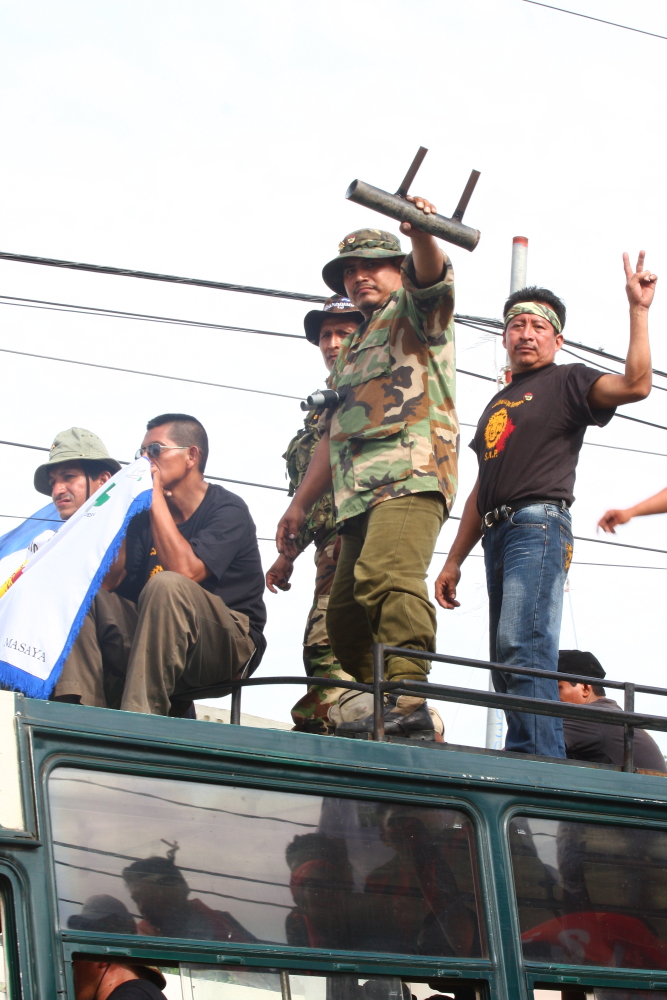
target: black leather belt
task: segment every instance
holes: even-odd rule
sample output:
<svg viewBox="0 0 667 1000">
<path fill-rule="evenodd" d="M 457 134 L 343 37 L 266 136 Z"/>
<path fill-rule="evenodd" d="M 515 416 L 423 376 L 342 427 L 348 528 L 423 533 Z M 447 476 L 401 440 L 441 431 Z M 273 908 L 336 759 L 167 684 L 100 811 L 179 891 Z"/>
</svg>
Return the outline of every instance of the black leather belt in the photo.
<svg viewBox="0 0 667 1000">
<path fill-rule="evenodd" d="M 558 506 L 563 510 L 569 509 L 569 505 L 567 501 L 563 499 L 559 500 L 547 499 L 528 499 L 530 500 L 520 501 L 511 505 L 502 505 L 488 512 L 483 516 L 482 523 L 482 530 L 488 529 L 496 523 L 502 522 L 508 520 L 512 514 L 525 507 L 540 504 L 546 504 Z"/>
</svg>

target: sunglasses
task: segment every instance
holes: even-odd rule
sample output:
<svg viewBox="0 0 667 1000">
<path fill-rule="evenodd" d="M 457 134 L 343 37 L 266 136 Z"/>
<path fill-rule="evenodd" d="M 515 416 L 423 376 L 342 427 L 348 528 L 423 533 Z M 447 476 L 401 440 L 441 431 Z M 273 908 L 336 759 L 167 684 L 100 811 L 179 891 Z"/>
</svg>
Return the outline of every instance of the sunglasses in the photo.
<svg viewBox="0 0 667 1000">
<path fill-rule="evenodd" d="M 145 455 L 151 459 L 155 460 L 159 458 L 163 450 L 189 450 L 190 446 L 168 446 L 154 442 L 138 449 L 135 455 L 135 459 L 138 459 Z"/>
</svg>

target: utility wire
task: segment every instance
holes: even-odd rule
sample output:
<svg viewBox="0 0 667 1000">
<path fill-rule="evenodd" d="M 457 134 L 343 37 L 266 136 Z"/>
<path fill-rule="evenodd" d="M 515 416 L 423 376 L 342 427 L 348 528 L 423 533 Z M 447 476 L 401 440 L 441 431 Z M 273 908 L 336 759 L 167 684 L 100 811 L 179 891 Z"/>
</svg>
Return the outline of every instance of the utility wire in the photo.
<svg viewBox="0 0 667 1000">
<path fill-rule="evenodd" d="M 34 299 L 0 295 L 0 304 L 23 306 L 59 311 L 172 324 L 239 332 L 243 332 L 305 340 L 306 336 L 191 320 L 107 309 L 103 307 L 83 306 Z M 325 303 L 325 297 L 220 283 L 212 283 L 198 279 L 182 279 L 145 273 L 102 268 L 103 273 L 115 273 L 183 283 L 189 283 L 257 294 L 265 294 L 284 298 Z M 501 336 L 504 328 L 503 321 L 454 313 L 454 321 L 460 325 Z M 4 253 L 0 253 L 0 259 L 20 260 L 25 262 L 50 264 L 56 266 L 80 268 L 86 270 L 98 270 L 97 265 L 81 265 Z M 565 338 L 564 344 L 623 363 L 625 359 Z M 654 374 L 667 377 L 667 373 L 653 368 Z"/>
<path fill-rule="evenodd" d="M 264 390 L 255 389 L 226 384 L 221 384 L 179 376 L 129 369 L 121 367 L 44 355 L 4 348 L 0 348 L 0 352 L 39 359 L 78 365 L 106 370 L 177 381 L 206 386 L 266 395 L 293 400 L 302 400 L 303 396 L 296 396 Z"/>
<path fill-rule="evenodd" d="M 11 261 L 84 271 L 100 274 L 105 274 L 187 285 L 212 288 L 219 290 L 231 291 L 292 300 L 321 303 L 327 301 L 325 296 L 277 290 L 233 283 L 219 282 L 206 279 L 189 278 L 102 265 L 98 265 L 4 252 L 0 252 L 0 259 Z"/>
<path fill-rule="evenodd" d="M 287 333 L 235 326 L 217 324 L 209 322 L 107 309 L 102 307 L 80 306 L 55 302 L 0 295 L 0 305 L 16 306 L 75 314 L 124 319 L 220 330 L 228 332 L 241 332 L 293 339 L 306 340 L 305 335 Z"/>
<path fill-rule="evenodd" d="M 578 12 L 549 5 L 538 0 L 523 0 L 523 1 L 552 10 L 565 13 L 608 25 L 617 27 L 637 33 L 664 40 L 667 40 L 667 36 L 665 36 L 630 26 L 625 25 Z"/>
<path fill-rule="evenodd" d="M 288 492 L 288 488 L 275 486 L 267 484 L 263 484 L 247 481 L 242 481 L 226 477 L 215 476 L 205 473 L 203 478 L 212 480 L 269 489 L 277 491 Z M 50 452 L 50 448 L 39 446 L 35 446 L 4 440 L 0 440 L 0 445 L 10 446 L 46 452 Z M 127 461 L 119 460 L 119 464 L 124 465 L 131 464 Z M 1 515 L 5 517 L 10 515 Z"/>
<path fill-rule="evenodd" d="M 501 321 L 466 316 L 461 314 L 456 314 L 454 318 L 456 323 L 495 336 L 502 336 L 504 325 Z M 563 343 L 568 346 L 611 360 L 624 364 L 626 359 L 608 352 L 600 348 L 595 348 L 564 338 Z M 663 377 L 667 377 L 667 372 L 653 368 L 653 374 Z"/>
<path fill-rule="evenodd" d="M 646 570 L 656 570 L 667 571 L 667 567 L 649 566 L 643 566 L 631 564 L 614 564 L 573 560 L 571 565 L 596 566 L 594 567 L 611 568 L 633 569 Z M 484 558 L 483 553 L 470 553 L 467 558 Z M 434 551 L 434 555 L 447 556 L 449 552 Z"/>
<path fill-rule="evenodd" d="M 4 348 L 0 348 L 0 352 L 10 354 L 38 359 L 71 364 L 145 376 L 227 389 L 267 395 L 275 397 L 297 400 L 302 400 L 303 396 L 295 396 L 264 390 L 254 389 L 187 378 L 183 376 L 176 376 L 132 369 L 52 356 L 47 356 L 35 353 L 27 352 Z M 458 368 L 458 373 L 489 381 L 496 381 L 491 377 Z M 305 336 L 297 339 L 306 340 Z"/>
<path fill-rule="evenodd" d="M 653 569 L 667 571 L 667 567 L 645 566 L 622 564 L 614 564 L 573 560 L 571 565 L 577 565 L 594 566 L 606 568 L 640 569 L 653 570 Z M 483 553 L 470 553 L 467 558 L 484 558 Z M 258 536 L 257 540 L 267 542 L 275 542 L 275 538 L 262 537 Z M 450 551 L 441 551 L 435 550 L 433 555 L 447 556 Z"/>
</svg>

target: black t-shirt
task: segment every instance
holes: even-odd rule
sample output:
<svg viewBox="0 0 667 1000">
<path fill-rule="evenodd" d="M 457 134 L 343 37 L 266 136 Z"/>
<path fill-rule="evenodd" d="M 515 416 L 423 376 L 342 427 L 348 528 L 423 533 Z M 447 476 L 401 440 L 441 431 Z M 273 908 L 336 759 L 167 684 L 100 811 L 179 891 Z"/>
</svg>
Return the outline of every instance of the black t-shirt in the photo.
<svg viewBox="0 0 667 1000">
<path fill-rule="evenodd" d="M 109 995 L 108 1000 L 166 1000 L 165 994 L 153 983 L 147 980 L 141 979 L 127 981 L 115 988 Z"/>
<path fill-rule="evenodd" d="M 204 589 L 220 597 L 230 609 L 247 615 L 250 622 L 250 632 L 258 651 L 252 664 L 257 667 L 266 646 L 263 630 L 266 623 L 266 610 L 263 597 L 265 583 L 257 541 L 255 526 L 245 502 L 238 496 L 218 485 L 209 484 L 204 499 L 188 520 L 178 525 L 179 531 L 189 542 L 198 558 L 211 570 L 212 575 L 200 583 Z M 118 593 L 136 602 L 140 592 L 150 577 L 161 569 L 153 541 L 149 513 L 148 509 L 133 518 L 127 531 L 126 554 L 127 575 L 118 589 Z"/>
<path fill-rule="evenodd" d="M 567 758 L 619 765 L 623 765 L 624 755 L 624 727 L 609 724 L 563 719 Z M 637 728 L 635 732 L 634 753 L 634 766 L 643 769 L 662 771 L 667 770 L 664 757 L 654 739 L 644 730 Z M 586 707 L 620 711 L 620 707 L 615 700 L 605 697 L 601 697 Z"/>
<path fill-rule="evenodd" d="M 493 397 L 482 414 L 471 447 L 477 455 L 479 464 L 478 512 L 482 515 L 502 505 L 533 499 L 565 500 L 572 504 L 576 467 L 586 428 L 590 425 L 606 426 L 616 409 L 590 409 L 586 397 L 591 387 L 604 373 L 581 364 L 556 365 L 552 363 L 535 371 L 513 375 L 512 381 Z"/>
</svg>

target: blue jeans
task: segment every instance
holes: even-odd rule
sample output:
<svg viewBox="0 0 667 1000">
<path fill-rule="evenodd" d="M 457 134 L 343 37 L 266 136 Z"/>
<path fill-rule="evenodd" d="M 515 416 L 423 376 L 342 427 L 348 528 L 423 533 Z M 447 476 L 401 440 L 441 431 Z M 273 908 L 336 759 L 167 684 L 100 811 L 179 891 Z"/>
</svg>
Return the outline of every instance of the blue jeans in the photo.
<svg viewBox="0 0 667 1000">
<path fill-rule="evenodd" d="M 564 587 L 573 551 L 573 543 L 570 512 L 556 505 L 536 503 L 518 510 L 506 521 L 497 523 L 487 530 L 483 540 L 489 602 L 490 632 L 490 659 L 500 663 L 557 671 Z M 555 757 L 566 757 L 562 719 L 507 711 L 508 728 L 505 750 Z M 559 701 L 557 680 L 493 671 L 493 681 L 496 692 Z"/>
</svg>

